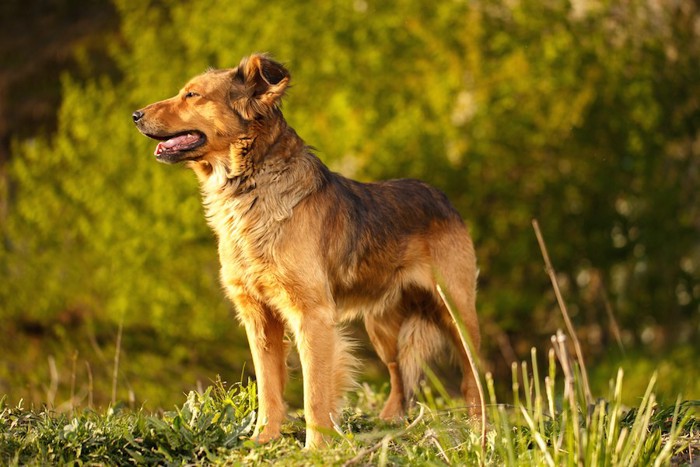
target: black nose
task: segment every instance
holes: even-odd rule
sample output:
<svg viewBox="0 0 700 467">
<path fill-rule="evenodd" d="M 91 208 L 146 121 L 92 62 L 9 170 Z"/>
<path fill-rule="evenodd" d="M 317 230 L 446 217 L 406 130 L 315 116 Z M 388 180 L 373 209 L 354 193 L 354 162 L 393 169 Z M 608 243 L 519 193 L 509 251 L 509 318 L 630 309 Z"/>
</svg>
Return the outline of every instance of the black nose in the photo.
<svg viewBox="0 0 700 467">
<path fill-rule="evenodd" d="M 138 122 L 144 115 L 144 112 L 137 110 L 132 115 L 133 120 L 134 122 Z"/>
</svg>

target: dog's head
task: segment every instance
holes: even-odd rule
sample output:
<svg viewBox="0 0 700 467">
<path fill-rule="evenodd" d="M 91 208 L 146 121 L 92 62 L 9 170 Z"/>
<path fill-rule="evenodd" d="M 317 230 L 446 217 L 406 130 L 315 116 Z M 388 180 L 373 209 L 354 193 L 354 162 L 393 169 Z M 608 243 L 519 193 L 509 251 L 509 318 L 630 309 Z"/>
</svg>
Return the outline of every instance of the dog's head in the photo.
<svg viewBox="0 0 700 467">
<path fill-rule="evenodd" d="M 211 70 L 190 80 L 176 96 L 147 106 L 133 113 L 133 119 L 137 127 L 144 135 L 159 141 L 155 150 L 155 156 L 160 161 L 170 163 L 185 161 L 205 160 L 216 155 L 228 153 L 230 145 L 247 136 L 252 123 L 279 115 L 278 104 L 289 82 L 289 73 L 283 66 L 264 55 L 256 54 L 242 60 L 235 69 Z"/>
</svg>

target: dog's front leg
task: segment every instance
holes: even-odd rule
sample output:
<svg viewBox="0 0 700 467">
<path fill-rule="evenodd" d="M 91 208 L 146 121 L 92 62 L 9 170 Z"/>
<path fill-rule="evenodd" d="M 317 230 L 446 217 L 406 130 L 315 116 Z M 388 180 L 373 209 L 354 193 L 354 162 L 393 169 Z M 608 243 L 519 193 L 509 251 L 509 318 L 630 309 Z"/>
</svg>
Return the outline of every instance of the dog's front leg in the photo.
<svg viewBox="0 0 700 467">
<path fill-rule="evenodd" d="M 237 300 L 238 311 L 245 326 L 255 369 L 258 399 L 258 413 L 256 425 L 253 435 L 254 439 L 260 442 L 266 442 L 280 436 L 280 428 L 286 413 L 283 394 L 286 377 L 286 349 L 283 341 L 284 331 L 284 324 L 270 309 L 256 302 L 250 301 Z M 245 306 L 240 305 L 247 301 Z"/>
<path fill-rule="evenodd" d="M 334 359 L 338 337 L 338 332 L 333 321 L 333 309 L 325 309 L 316 313 L 305 313 L 301 315 L 299 321 L 295 327 L 297 345 L 302 367 L 304 394 L 304 408 L 306 423 L 306 448 L 319 447 L 327 442 L 327 435 L 332 434 L 332 422 L 331 418 L 336 412 L 334 364 Z"/>
</svg>

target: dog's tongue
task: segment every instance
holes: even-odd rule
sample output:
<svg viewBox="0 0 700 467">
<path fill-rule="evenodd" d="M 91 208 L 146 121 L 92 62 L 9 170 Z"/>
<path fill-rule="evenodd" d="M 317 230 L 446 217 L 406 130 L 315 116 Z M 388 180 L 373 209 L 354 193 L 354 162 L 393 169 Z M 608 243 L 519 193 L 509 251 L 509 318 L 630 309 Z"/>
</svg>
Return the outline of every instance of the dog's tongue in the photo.
<svg viewBox="0 0 700 467">
<path fill-rule="evenodd" d="M 159 143 L 155 149 L 154 154 L 157 155 L 163 152 L 170 150 L 176 150 L 182 147 L 186 147 L 192 144 L 198 140 L 199 136 L 195 134 L 191 133 L 186 134 L 177 136 L 167 140 Z"/>
</svg>

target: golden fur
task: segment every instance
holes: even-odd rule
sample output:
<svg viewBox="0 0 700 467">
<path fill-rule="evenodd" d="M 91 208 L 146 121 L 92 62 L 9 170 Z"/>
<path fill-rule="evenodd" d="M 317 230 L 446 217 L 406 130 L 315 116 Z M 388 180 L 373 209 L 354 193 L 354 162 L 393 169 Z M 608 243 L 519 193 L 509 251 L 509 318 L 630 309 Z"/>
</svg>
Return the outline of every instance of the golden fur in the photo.
<svg viewBox="0 0 700 467">
<path fill-rule="evenodd" d="M 191 80 L 175 97 L 149 105 L 132 115 L 140 132 L 159 141 L 155 156 L 166 163 L 186 162 L 199 178 L 208 222 L 217 235 L 223 285 L 247 332 L 258 383 L 259 413 L 254 435 L 261 442 L 277 437 L 286 412 L 283 397 L 286 374 L 286 351 L 283 338 L 286 329 L 291 330 L 300 356 L 303 378 L 308 447 L 320 444 L 332 426 L 331 417 L 338 413 L 344 391 L 351 383 L 356 360 L 339 324 L 353 318 L 362 317 L 372 344 L 390 372 L 391 392 L 380 416 L 388 420 L 402 416 L 421 375 L 422 365 L 445 351 L 445 343 L 452 343 L 463 371 L 462 393 L 475 414 L 479 412 L 476 385 L 454 323 L 436 292 L 436 277 L 441 277 L 461 314 L 476 347 L 480 340 L 475 305 L 477 268 L 472 242 L 459 216 L 441 192 L 415 179 L 362 184 L 329 171 L 284 119 L 278 105 L 291 79 L 286 68 L 263 55 L 252 55 L 234 69 L 211 70 Z"/>
</svg>

